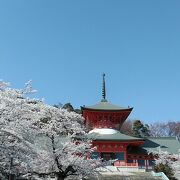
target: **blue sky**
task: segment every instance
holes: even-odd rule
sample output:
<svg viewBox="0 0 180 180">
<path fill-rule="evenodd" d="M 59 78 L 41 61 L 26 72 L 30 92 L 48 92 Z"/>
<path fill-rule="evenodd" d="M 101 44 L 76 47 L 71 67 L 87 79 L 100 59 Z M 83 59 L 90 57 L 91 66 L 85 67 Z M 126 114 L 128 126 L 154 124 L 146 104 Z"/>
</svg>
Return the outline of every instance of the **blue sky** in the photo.
<svg viewBox="0 0 180 180">
<path fill-rule="evenodd" d="M 66 0 L 62 1 L 56 0 L 51 1 L 43 0 L 33 0 L 29 1 L 21 0 L 9 0 L 5 1 L 0 1 L 0 78 L 11 83 L 12 87 L 17 88 L 23 87 L 25 82 L 32 78 L 34 87 L 38 90 L 37 97 L 44 98 L 47 103 L 51 104 L 71 102 L 77 108 L 82 105 L 91 105 L 96 103 L 101 100 L 102 72 L 106 73 L 107 95 L 107 99 L 114 104 L 127 107 L 129 105 L 134 107 L 133 113 L 130 116 L 131 119 L 140 119 L 145 122 L 149 123 L 157 121 L 180 120 L 180 108 L 179 104 L 180 98 L 180 1 L 158 0 L 145 1 L 143 0 L 93 0 L 89 1 L 81 0 Z"/>
</svg>

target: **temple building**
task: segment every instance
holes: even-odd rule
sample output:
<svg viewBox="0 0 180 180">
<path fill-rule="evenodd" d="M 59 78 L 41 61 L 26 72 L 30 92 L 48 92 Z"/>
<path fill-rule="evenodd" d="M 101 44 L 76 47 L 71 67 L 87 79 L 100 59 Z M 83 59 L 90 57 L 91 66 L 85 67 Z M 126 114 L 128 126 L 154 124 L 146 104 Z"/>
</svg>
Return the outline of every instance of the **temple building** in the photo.
<svg viewBox="0 0 180 180">
<path fill-rule="evenodd" d="M 81 108 L 83 116 L 85 120 L 85 124 L 89 131 L 89 136 L 93 138 L 93 146 L 97 146 L 96 152 L 91 154 L 91 158 L 97 158 L 99 157 L 105 160 L 117 159 L 113 165 L 115 166 L 130 167 L 142 168 L 147 169 L 151 169 L 153 165 L 153 156 L 148 154 L 148 150 L 156 150 L 159 148 L 163 149 L 163 148 L 171 153 L 175 153 L 180 149 L 180 145 L 179 141 L 175 138 L 151 138 L 145 139 L 126 135 L 120 132 L 120 129 L 122 125 L 128 117 L 133 109 L 132 107 L 127 107 L 127 108 L 111 104 L 106 98 L 105 77 L 105 73 L 103 75 L 102 98 L 100 102 L 92 106 L 82 106 Z"/>
</svg>

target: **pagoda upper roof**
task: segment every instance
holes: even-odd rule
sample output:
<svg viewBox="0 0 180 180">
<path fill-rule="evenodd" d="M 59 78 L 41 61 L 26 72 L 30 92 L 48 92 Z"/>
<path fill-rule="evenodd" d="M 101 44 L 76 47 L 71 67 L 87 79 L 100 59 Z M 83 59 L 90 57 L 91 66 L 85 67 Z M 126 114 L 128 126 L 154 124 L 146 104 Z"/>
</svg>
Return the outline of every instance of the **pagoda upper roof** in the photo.
<svg viewBox="0 0 180 180">
<path fill-rule="evenodd" d="M 84 110 L 95 110 L 99 111 L 104 110 L 113 111 L 126 110 L 131 112 L 131 111 L 133 108 L 128 107 L 126 108 L 112 104 L 107 101 L 106 96 L 105 80 L 105 75 L 103 72 L 103 79 L 102 94 L 102 100 L 98 103 L 94 105 L 90 106 L 81 106 L 81 109 Z"/>
<path fill-rule="evenodd" d="M 125 107 L 118 106 L 110 103 L 107 101 L 102 100 L 102 101 L 94 105 L 90 106 L 85 106 L 81 107 L 83 111 L 84 110 L 87 110 L 85 109 L 90 110 L 109 110 L 113 111 L 116 110 L 114 111 L 121 110 L 130 110 L 130 111 L 134 108 L 129 107 L 125 108 Z"/>
</svg>

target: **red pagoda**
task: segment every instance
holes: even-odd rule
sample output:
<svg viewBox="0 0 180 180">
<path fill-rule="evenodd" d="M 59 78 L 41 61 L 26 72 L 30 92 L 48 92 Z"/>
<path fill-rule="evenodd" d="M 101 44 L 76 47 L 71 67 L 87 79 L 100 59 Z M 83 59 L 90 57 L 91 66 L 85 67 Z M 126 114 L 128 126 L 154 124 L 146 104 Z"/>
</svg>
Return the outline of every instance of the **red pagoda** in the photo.
<svg viewBox="0 0 180 180">
<path fill-rule="evenodd" d="M 89 135 L 93 137 L 93 146 L 97 146 L 97 151 L 91 154 L 91 158 L 97 158 L 99 157 L 105 159 L 103 160 L 118 159 L 114 164 L 115 166 L 130 167 L 136 167 L 143 166 L 146 170 L 151 164 L 152 157 L 148 155 L 146 150 L 145 150 L 140 147 L 144 144 L 144 139 L 130 136 L 121 133 L 120 128 L 131 112 L 133 108 L 129 107 L 125 108 L 114 105 L 108 102 L 106 98 L 105 79 L 105 74 L 103 74 L 102 100 L 98 104 L 91 106 L 85 106 L 81 107 L 83 117 L 84 117 L 86 126 L 89 130 Z"/>
</svg>

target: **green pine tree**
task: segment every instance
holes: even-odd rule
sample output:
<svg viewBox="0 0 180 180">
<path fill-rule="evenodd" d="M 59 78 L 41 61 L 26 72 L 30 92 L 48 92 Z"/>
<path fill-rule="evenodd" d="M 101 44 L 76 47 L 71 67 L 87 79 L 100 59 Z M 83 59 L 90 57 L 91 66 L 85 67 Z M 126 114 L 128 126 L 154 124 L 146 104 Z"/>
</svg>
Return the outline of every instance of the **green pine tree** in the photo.
<svg viewBox="0 0 180 180">
<path fill-rule="evenodd" d="M 135 120 L 133 124 L 133 126 L 132 131 L 134 136 L 139 137 L 146 137 L 150 136 L 150 132 L 149 127 L 146 123 L 145 125 L 139 120 Z"/>
</svg>

